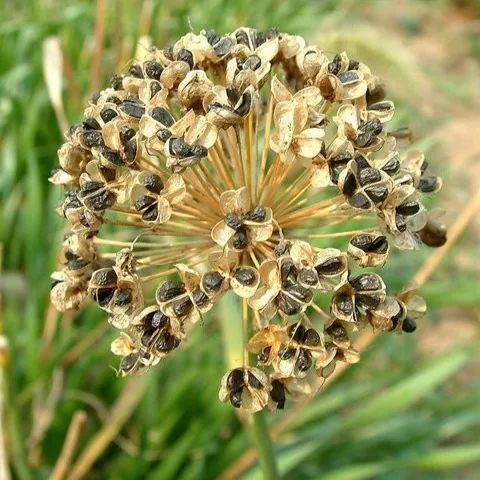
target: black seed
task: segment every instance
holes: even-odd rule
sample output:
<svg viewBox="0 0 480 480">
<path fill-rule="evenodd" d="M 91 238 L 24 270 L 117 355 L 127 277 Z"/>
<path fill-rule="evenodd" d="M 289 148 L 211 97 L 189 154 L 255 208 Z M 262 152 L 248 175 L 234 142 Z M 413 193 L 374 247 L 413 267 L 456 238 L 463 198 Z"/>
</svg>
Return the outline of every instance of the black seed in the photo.
<svg viewBox="0 0 480 480">
<path fill-rule="evenodd" d="M 318 333 L 315 329 L 311 328 L 307 330 L 304 332 L 303 344 L 310 347 L 314 347 L 319 345 L 321 340 L 319 333 Z"/>
<path fill-rule="evenodd" d="M 163 53 L 167 59 L 171 60 L 172 61 L 174 60 L 173 55 L 173 48 L 174 47 L 170 46 L 163 49 Z"/>
<path fill-rule="evenodd" d="M 236 37 L 237 44 L 242 44 L 247 46 L 251 46 L 249 44 L 249 41 L 247 33 L 243 30 L 241 30 L 235 34 L 235 39 Z"/>
<path fill-rule="evenodd" d="M 243 369 L 239 368 L 237 368 L 232 370 L 227 378 L 226 384 L 227 388 L 231 391 L 237 391 L 241 390 L 245 386 L 244 379 L 244 374 Z"/>
<path fill-rule="evenodd" d="M 154 193 L 159 194 L 164 187 L 164 185 L 159 175 L 153 174 L 147 174 L 149 175 L 145 175 L 142 179 L 142 183 L 149 191 Z"/>
<path fill-rule="evenodd" d="M 191 51 L 185 49 L 181 49 L 178 53 L 177 56 L 177 60 L 186 62 L 189 66 L 192 70 L 194 65 L 194 60 L 193 55 Z"/>
<path fill-rule="evenodd" d="M 304 268 L 298 272 L 298 281 L 302 283 L 304 283 L 310 286 L 314 286 L 317 284 L 318 280 L 317 273 L 316 275 L 315 271 L 307 268 Z"/>
<path fill-rule="evenodd" d="M 429 193 L 433 192 L 437 189 L 438 185 L 438 178 L 435 176 L 422 176 L 420 179 L 419 187 L 420 191 L 424 192 L 425 193 Z"/>
<path fill-rule="evenodd" d="M 359 172 L 359 182 L 361 186 L 363 186 L 377 182 L 381 180 L 381 174 L 379 170 L 377 169 L 368 167 L 363 169 Z"/>
<path fill-rule="evenodd" d="M 231 49 L 232 48 L 234 43 L 232 39 L 228 37 L 222 37 L 214 46 L 214 50 L 217 55 L 221 57 L 222 56 L 226 55 Z"/>
<path fill-rule="evenodd" d="M 127 373 L 131 371 L 137 366 L 140 356 L 141 355 L 137 352 L 138 353 L 132 353 L 122 358 L 120 365 L 120 368 L 122 371 Z"/>
<path fill-rule="evenodd" d="M 257 355 L 257 359 L 259 363 L 264 363 L 268 361 L 270 356 L 271 348 L 272 347 L 266 347 Z"/>
<path fill-rule="evenodd" d="M 186 315 L 190 312 L 193 307 L 193 305 L 189 297 L 184 297 L 174 303 L 173 308 L 174 314 L 179 317 L 182 317 Z"/>
<path fill-rule="evenodd" d="M 417 201 L 412 201 L 403 204 L 397 207 L 396 210 L 397 213 L 404 216 L 410 216 L 415 214 L 419 212 L 420 208 L 420 206 Z"/>
<path fill-rule="evenodd" d="M 67 260 L 65 265 L 67 269 L 72 270 L 78 270 L 82 268 L 83 268 L 89 264 L 90 263 L 86 260 L 76 256 L 75 256 Z"/>
<path fill-rule="evenodd" d="M 91 197 L 84 199 L 85 205 L 92 210 L 99 211 L 107 209 L 111 207 L 115 204 L 116 200 L 116 195 L 112 192 L 106 190 Z"/>
<path fill-rule="evenodd" d="M 251 387 L 257 389 L 261 389 L 264 387 L 263 386 L 259 379 L 253 375 L 249 370 L 247 373 L 248 382 Z"/>
<path fill-rule="evenodd" d="M 109 103 L 114 103 L 116 105 L 120 105 L 121 103 L 121 99 L 114 95 L 110 95 L 107 99 L 106 102 Z"/>
<path fill-rule="evenodd" d="M 113 150 L 106 147 L 101 147 L 100 146 L 99 151 L 102 157 L 103 157 L 109 162 L 117 166 L 123 166 L 124 162 L 122 158 L 119 153 Z"/>
<path fill-rule="evenodd" d="M 208 149 L 205 147 L 201 145 L 193 145 L 192 147 L 191 145 L 190 152 L 191 156 L 197 157 L 202 158 L 200 157 L 205 157 L 208 153 Z"/>
<path fill-rule="evenodd" d="M 256 55 L 250 55 L 245 61 L 243 65 L 243 70 L 251 70 L 255 71 L 256 70 L 260 67 L 261 63 L 261 58 Z"/>
<path fill-rule="evenodd" d="M 185 293 L 186 291 L 184 283 L 182 282 L 167 280 L 162 284 L 158 290 L 157 295 L 159 302 L 165 302 Z"/>
<path fill-rule="evenodd" d="M 274 253 L 276 257 L 279 257 L 285 254 L 289 249 L 288 242 L 287 242 L 284 240 L 280 240 L 274 249 Z"/>
<path fill-rule="evenodd" d="M 299 301 L 303 303 L 308 303 L 312 300 L 313 294 L 309 289 L 297 284 L 293 284 L 286 287 L 284 289 L 285 292 L 288 292 L 289 295 L 292 296 Z"/>
<path fill-rule="evenodd" d="M 331 337 L 337 341 L 341 341 L 343 342 L 348 341 L 348 334 L 346 330 L 341 324 L 337 323 L 333 323 L 331 326 L 326 329 L 326 331 Z"/>
<path fill-rule="evenodd" d="M 383 130 L 383 126 L 380 120 L 378 119 L 374 119 L 369 121 L 362 125 L 361 130 L 364 132 L 371 132 L 375 135 L 379 135 L 382 131 Z"/>
<path fill-rule="evenodd" d="M 290 359 L 294 356 L 296 352 L 296 348 L 285 346 L 287 345 L 282 345 L 279 350 L 278 353 L 278 357 L 282 360 L 286 360 Z"/>
<path fill-rule="evenodd" d="M 149 61 L 144 64 L 144 69 L 147 76 L 152 79 L 159 80 L 160 80 L 161 73 L 162 73 L 164 69 L 160 63 L 153 61 Z"/>
<path fill-rule="evenodd" d="M 226 86 L 226 91 L 227 97 L 232 105 L 235 105 L 238 101 L 240 97 L 240 91 L 235 87 L 231 85 L 227 87 Z"/>
<path fill-rule="evenodd" d="M 147 207 L 144 211 L 142 215 L 142 219 L 145 221 L 150 222 L 156 221 L 158 217 L 158 204 L 155 203 L 149 207 Z"/>
<path fill-rule="evenodd" d="M 84 131 L 81 135 L 81 140 L 84 146 L 88 148 L 91 148 L 95 146 L 100 146 L 104 145 L 103 137 L 102 136 L 101 131 L 95 130 L 86 130 L 88 131 Z"/>
<path fill-rule="evenodd" d="M 373 239 L 371 235 L 365 234 L 360 234 L 358 235 L 357 235 L 352 238 L 350 243 L 357 248 L 358 248 L 366 252 L 370 251 Z"/>
<path fill-rule="evenodd" d="M 160 129 L 156 134 L 159 139 L 163 142 L 166 142 L 172 135 L 172 133 L 167 129 Z"/>
<path fill-rule="evenodd" d="M 131 66 L 129 70 L 129 75 L 136 78 L 144 78 L 141 66 L 139 64 L 135 64 Z"/>
<path fill-rule="evenodd" d="M 229 396 L 230 401 L 233 407 L 234 406 L 236 408 L 240 408 L 242 403 L 242 390 L 238 390 L 240 391 L 232 391 Z"/>
<path fill-rule="evenodd" d="M 354 309 L 354 305 L 351 297 L 345 294 L 342 294 L 335 296 L 334 301 L 337 308 L 341 312 L 346 315 L 350 315 L 353 313 Z"/>
<path fill-rule="evenodd" d="M 400 167 L 400 163 L 397 157 L 393 157 L 395 158 L 390 159 L 381 169 L 389 175 L 393 175 L 399 171 Z"/>
<path fill-rule="evenodd" d="M 169 318 L 165 315 L 159 310 L 150 313 L 145 317 L 144 322 L 146 329 L 152 329 L 156 330 L 166 328 Z"/>
<path fill-rule="evenodd" d="M 379 236 L 372 241 L 368 251 L 374 252 L 382 254 L 387 252 L 388 248 L 388 242 L 385 236 Z"/>
<path fill-rule="evenodd" d="M 253 209 L 247 212 L 244 216 L 244 220 L 247 220 L 257 222 L 262 222 L 265 220 L 267 213 L 266 208 L 262 206 L 258 206 Z"/>
<path fill-rule="evenodd" d="M 255 284 L 256 280 L 257 280 L 257 276 L 254 270 L 248 268 L 238 267 L 233 271 L 233 277 L 241 284 L 245 286 L 249 286 Z"/>
<path fill-rule="evenodd" d="M 265 32 L 255 31 L 253 33 L 253 44 L 255 48 L 257 48 L 261 45 L 266 42 L 267 38 Z"/>
<path fill-rule="evenodd" d="M 319 275 L 323 276 L 324 275 L 331 275 L 339 273 L 344 269 L 344 263 L 341 257 L 333 257 L 324 261 L 320 264 L 315 267 L 315 269 Z"/>
<path fill-rule="evenodd" d="M 141 211 L 144 210 L 155 203 L 156 202 L 155 198 L 145 195 L 140 197 L 135 201 L 135 207 L 137 211 Z"/>
<path fill-rule="evenodd" d="M 338 78 L 343 84 L 350 83 L 357 81 L 359 79 L 359 75 L 356 71 L 350 70 L 345 72 L 344 72 L 337 75 Z"/>
<path fill-rule="evenodd" d="M 353 195 L 353 194 L 357 188 L 357 182 L 355 177 L 353 173 L 349 171 L 346 175 L 344 183 L 342 189 L 342 193 L 347 196 L 349 196 Z"/>
<path fill-rule="evenodd" d="M 303 305 L 297 301 L 286 295 L 281 291 L 276 298 L 276 302 L 279 309 L 287 315 L 294 315 L 299 313 L 303 310 Z"/>
<path fill-rule="evenodd" d="M 180 158 L 187 158 L 191 156 L 191 147 L 183 139 L 176 137 L 171 137 L 169 144 L 169 152 L 173 157 Z"/>
<path fill-rule="evenodd" d="M 200 307 L 206 305 L 209 301 L 209 299 L 206 293 L 199 288 L 198 288 L 192 292 L 192 299 L 196 306 Z"/>
<path fill-rule="evenodd" d="M 156 107 L 152 109 L 150 113 L 151 117 L 162 124 L 167 127 L 171 127 L 174 123 L 175 121 L 171 114 L 164 108 L 162 107 Z"/>
<path fill-rule="evenodd" d="M 296 363 L 296 367 L 297 367 L 299 371 L 304 372 L 309 370 L 313 363 L 313 359 L 311 354 L 308 350 L 304 349 L 300 349 L 300 350 Z"/>
<path fill-rule="evenodd" d="M 139 100 L 134 97 L 127 97 L 120 106 L 121 110 L 131 117 L 136 118 L 141 118 L 145 112 L 145 107 L 139 103 Z"/>
<path fill-rule="evenodd" d="M 122 89 L 123 87 L 123 76 L 119 75 L 115 74 L 117 75 L 113 75 L 110 81 L 111 85 L 112 88 L 117 91 Z"/>
<path fill-rule="evenodd" d="M 180 341 L 173 335 L 168 332 L 164 332 L 160 337 L 155 343 L 155 349 L 160 352 L 166 353 L 171 351 L 179 346 Z"/>
<path fill-rule="evenodd" d="M 285 403 L 285 388 L 283 384 L 279 381 L 274 379 L 271 383 L 271 387 L 270 396 L 273 401 L 277 404 L 277 409 L 281 410 L 284 409 Z"/>
<path fill-rule="evenodd" d="M 415 331 L 417 327 L 417 325 L 415 321 L 411 318 L 407 316 L 404 320 L 402 324 L 402 330 L 407 333 L 411 333 Z"/>
<path fill-rule="evenodd" d="M 98 303 L 100 307 L 105 307 L 111 300 L 115 292 L 115 288 L 99 288 L 93 292 L 93 297 L 94 301 Z"/>
<path fill-rule="evenodd" d="M 330 61 L 327 67 L 328 68 L 328 72 L 334 75 L 337 75 L 341 67 L 341 56 L 338 54 L 336 54 L 331 62 Z"/>
<path fill-rule="evenodd" d="M 245 228 L 241 228 L 233 235 L 232 240 L 232 244 L 234 248 L 238 250 L 242 250 L 246 248 L 249 244 L 247 233 Z"/>
<path fill-rule="evenodd" d="M 350 199 L 350 205 L 355 208 L 365 210 L 367 210 L 371 208 L 371 204 L 369 200 L 364 194 L 360 193 L 355 193 Z"/>
<path fill-rule="evenodd" d="M 127 288 L 122 288 L 124 289 L 118 289 L 116 292 L 114 300 L 114 304 L 117 306 L 124 306 L 130 304 L 133 298 L 131 289 Z"/>
<path fill-rule="evenodd" d="M 297 270 L 292 260 L 288 258 L 285 258 L 281 263 L 280 271 L 282 283 L 286 283 L 288 279 L 291 275 L 296 277 L 297 271 Z"/>
<path fill-rule="evenodd" d="M 364 169 L 371 168 L 370 164 L 367 158 L 364 156 L 360 154 L 358 154 L 355 158 L 355 162 L 357 166 L 357 169 L 359 172 L 363 170 Z"/>
<path fill-rule="evenodd" d="M 154 329 L 148 329 L 144 331 L 141 337 L 141 341 L 142 345 L 146 347 L 150 346 L 152 339 L 156 332 L 156 330 Z"/>
<path fill-rule="evenodd" d="M 128 164 L 131 164 L 135 159 L 137 155 L 138 146 L 137 144 L 138 140 L 134 138 L 125 143 L 124 147 L 124 151 L 125 159 Z"/>
<path fill-rule="evenodd" d="M 359 148 L 364 148 L 368 147 L 372 145 L 376 137 L 374 133 L 372 132 L 367 132 L 359 134 L 355 141 L 355 145 Z"/>
<path fill-rule="evenodd" d="M 244 92 L 241 97 L 241 102 L 239 106 L 235 109 L 235 113 L 238 115 L 243 117 L 249 113 L 251 106 L 252 100 L 250 92 Z"/>
<path fill-rule="evenodd" d="M 370 294 L 358 294 L 355 296 L 356 304 L 363 307 L 367 309 L 374 309 L 378 307 L 382 300 L 382 298 L 380 295 Z"/>
<path fill-rule="evenodd" d="M 111 108 L 105 107 L 104 107 L 100 113 L 100 116 L 105 123 L 107 123 L 113 119 L 118 116 L 117 112 Z"/>
<path fill-rule="evenodd" d="M 83 126 L 85 130 L 99 130 L 102 128 L 101 127 L 97 120 L 93 118 L 89 117 L 91 118 L 86 118 L 83 122 Z"/>
<path fill-rule="evenodd" d="M 305 332 L 305 327 L 299 323 L 297 323 L 290 325 L 287 329 L 287 334 L 288 334 L 290 338 L 299 343 L 303 342 L 303 340 Z"/>
<path fill-rule="evenodd" d="M 112 269 L 102 269 L 94 272 L 92 276 L 92 282 L 100 286 L 105 286 L 109 285 L 116 284 L 117 280 L 117 276 L 116 272 Z"/>
<path fill-rule="evenodd" d="M 407 225 L 405 219 L 405 217 L 399 214 L 396 214 L 395 218 L 395 222 L 397 229 L 401 232 L 405 232 L 407 229 Z"/>
<path fill-rule="evenodd" d="M 81 193 L 83 194 L 87 194 L 92 193 L 103 188 L 104 184 L 101 182 L 91 181 L 87 181 L 82 185 L 81 189 Z"/>
<path fill-rule="evenodd" d="M 447 236 L 445 228 L 432 222 L 427 222 L 424 228 L 421 229 L 418 233 L 423 243 L 428 246 L 433 247 L 440 247 L 445 244 L 447 240 Z"/>
<path fill-rule="evenodd" d="M 152 99 L 157 93 L 161 91 L 162 87 L 160 83 L 156 81 L 152 81 L 150 84 L 150 98 Z"/>
<path fill-rule="evenodd" d="M 350 283 L 356 291 L 374 291 L 382 289 L 382 283 L 379 277 L 373 274 L 368 273 L 362 274 L 350 280 Z"/>
<path fill-rule="evenodd" d="M 376 186 L 374 187 L 369 187 L 365 189 L 365 193 L 367 194 L 370 199 L 376 203 L 380 203 L 384 201 L 388 196 L 388 189 L 385 187 L 380 186 Z"/>
<path fill-rule="evenodd" d="M 205 32 L 205 36 L 210 45 L 212 45 L 212 46 L 219 42 L 221 38 L 214 30 L 209 30 Z"/>
<path fill-rule="evenodd" d="M 204 289 L 207 293 L 215 292 L 219 291 L 222 285 L 224 278 L 218 271 L 211 271 L 213 272 L 208 272 L 204 274 L 202 281 L 202 285 Z"/>
<path fill-rule="evenodd" d="M 243 227 L 243 224 L 239 217 L 234 213 L 233 212 L 229 212 L 225 217 L 224 222 L 225 220 L 225 224 L 231 228 L 236 231 Z"/>
<path fill-rule="evenodd" d="M 119 136 L 121 141 L 124 145 L 135 136 L 136 132 L 134 129 L 127 126 L 122 126 L 119 132 Z"/>
<path fill-rule="evenodd" d="M 354 70 L 358 69 L 359 65 L 359 61 L 352 59 L 349 62 L 348 66 L 348 70 Z"/>
</svg>

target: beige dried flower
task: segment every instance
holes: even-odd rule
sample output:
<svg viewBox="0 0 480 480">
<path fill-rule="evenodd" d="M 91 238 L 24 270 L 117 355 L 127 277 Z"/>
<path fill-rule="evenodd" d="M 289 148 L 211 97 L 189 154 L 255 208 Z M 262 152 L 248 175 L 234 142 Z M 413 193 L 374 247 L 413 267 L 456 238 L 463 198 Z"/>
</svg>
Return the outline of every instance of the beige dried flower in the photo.
<svg viewBox="0 0 480 480">
<path fill-rule="evenodd" d="M 422 197 L 438 190 L 442 181 L 429 173 L 423 153 L 399 148 L 402 139 L 387 127 L 395 112 L 379 79 L 365 65 L 342 52 L 329 59 L 317 46 L 307 45 L 303 38 L 272 30 L 266 33 L 244 27 L 224 36 L 212 31 L 189 33 L 167 49 L 152 48 L 88 102 L 83 122 L 70 128 L 59 152 L 59 168 L 52 173 L 51 182 L 66 186 L 65 200 L 58 210 L 71 227 L 62 247 L 61 269 L 52 274 L 51 302 L 61 311 L 78 308 L 89 295 L 121 332 L 110 349 L 121 358 L 119 371 L 124 376 L 155 365 L 189 339 L 190 332 L 223 295 L 232 294 L 242 298 L 245 337 L 243 363 L 223 376 L 219 398 L 253 413 L 263 408 L 282 409 L 287 401 L 315 394 L 338 362 L 355 363 L 360 357 L 353 344 L 354 332 L 369 326 L 378 331 L 412 332 L 427 307 L 412 290 L 392 296 L 378 272 L 394 248 L 409 249 L 422 245 L 439 246 L 447 240 L 444 226 L 423 206 Z M 320 307 L 327 299 L 331 307 L 327 312 Z M 363 267 L 378 269 L 361 274 Z M 247 352 L 257 356 L 255 365 Z"/>
</svg>

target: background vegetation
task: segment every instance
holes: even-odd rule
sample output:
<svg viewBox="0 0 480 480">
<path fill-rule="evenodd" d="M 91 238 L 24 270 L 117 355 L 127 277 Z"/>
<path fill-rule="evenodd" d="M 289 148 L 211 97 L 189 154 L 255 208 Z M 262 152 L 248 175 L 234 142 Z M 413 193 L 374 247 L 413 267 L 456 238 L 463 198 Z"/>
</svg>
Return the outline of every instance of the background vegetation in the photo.
<svg viewBox="0 0 480 480">
<path fill-rule="evenodd" d="M 65 479 L 158 479 L 261 478 L 250 442 L 231 408 L 217 401 L 218 382 L 224 370 L 218 320 L 229 322 L 228 313 L 208 319 L 187 347 L 145 376 L 121 380 L 114 375 L 109 347 L 112 334 L 98 309 L 60 316 L 48 306 L 49 274 L 54 268 L 63 225 L 53 212 L 62 194 L 46 182 L 63 136 L 45 86 L 42 62 L 45 38 L 56 36 L 63 52 L 63 99 L 69 124 L 78 120 L 88 94 L 105 84 L 112 73 L 125 67 L 146 34 L 161 46 L 191 29 L 214 28 L 224 33 L 244 24 L 263 29 L 273 26 L 304 35 L 331 54 L 345 49 L 387 79 L 398 113 L 398 125 L 411 125 L 446 185 L 437 203 L 448 210 L 446 220 L 450 225 L 469 209 L 478 211 L 480 163 L 480 84 L 480 4 L 476 2 L 307 0 L 175 1 L 0 0 L 0 240 L 2 248 L 0 332 L 7 338 L 11 352 L 0 346 L 0 467 L 6 455 L 13 479 L 39 479 L 60 478 L 72 444 L 72 458 Z M 277 457 L 284 478 L 314 478 L 323 480 L 480 478 L 480 361 L 479 219 L 477 215 L 431 276 L 423 291 L 431 309 L 414 336 L 380 336 L 365 350 L 362 362 L 350 368 L 306 407 L 268 416 L 276 438 Z M 433 252 L 423 251 L 391 259 L 389 281 L 399 288 L 409 280 Z"/>
</svg>

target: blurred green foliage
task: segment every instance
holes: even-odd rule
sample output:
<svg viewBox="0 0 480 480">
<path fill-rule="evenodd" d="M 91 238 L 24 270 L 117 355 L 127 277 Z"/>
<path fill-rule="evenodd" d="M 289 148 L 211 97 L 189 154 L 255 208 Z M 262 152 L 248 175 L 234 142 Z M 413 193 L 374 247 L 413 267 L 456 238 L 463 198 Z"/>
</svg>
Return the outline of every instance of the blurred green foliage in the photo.
<svg viewBox="0 0 480 480">
<path fill-rule="evenodd" d="M 62 1 L 2 0 L 0 30 L 0 241 L 3 246 L 3 328 L 12 348 L 6 375 L 6 435 L 15 479 L 47 479 L 58 457 L 70 421 L 75 411 L 83 408 L 90 415 L 78 449 L 86 445 L 103 423 L 113 421 L 104 415 L 118 397 L 127 380 L 117 378 L 110 367 L 114 360 L 108 350 L 112 332 L 97 335 L 100 339 L 72 363 L 68 363 L 67 352 L 98 329 L 104 318 L 94 307 L 74 316 L 60 317 L 53 342 L 46 351 L 42 333 L 48 309 L 49 274 L 54 268 L 63 225 L 53 212 L 62 194 L 47 183 L 62 137 L 46 91 L 42 71 L 42 41 L 51 34 L 59 37 L 82 97 L 88 99 L 95 27 L 95 3 L 87 0 Z M 299 414 L 276 445 L 280 468 L 287 478 L 314 478 L 326 480 L 389 479 L 432 479 L 477 478 L 480 455 L 480 382 L 460 373 L 471 368 L 480 344 L 477 337 L 467 346 L 426 361 L 416 348 L 413 337 L 382 337 L 366 353 L 361 363 L 349 369 L 335 384 Z M 104 451 L 87 477 L 93 479 L 204 479 L 216 477 L 249 447 L 249 441 L 230 407 L 217 402 L 218 383 L 223 373 L 221 338 L 213 315 L 197 330 L 189 346 L 146 375 L 140 386 L 146 390 L 119 438 Z M 105 50 L 101 65 L 102 82 L 106 82 L 119 61 L 119 47 L 127 59 L 133 56 L 139 34 L 149 32 L 155 42 L 164 44 L 192 29 L 212 28 L 225 32 L 244 24 L 264 29 L 274 26 L 318 40 L 348 29 L 359 21 L 372 2 L 298 0 L 290 2 L 272 0 L 141 2 L 123 0 L 108 2 Z M 430 320 L 420 327 L 419 335 L 428 335 L 428 329 L 435 328 L 436 308 L 455 305 L 466 306 L 479 305 L 478 291 L 470 287 L 475 279 L 448 260 L 442 268 L 456 275 L 440 275 L 423 289 L 431 308 Z M 368 39 L 356 42 L 350 38 L 359 57 L 383 69 L 396 68 L 402 82 L 402 63 L 394 64 L 383 46 Z M 429 252 L 393 258 L 387 275 L 397 289 L 406 283 Z M 53 416 L 38 433 L 38 406 L 46 408 L 54 376 L 62 383 L 58 397 L 52 404 Z M 405 36 L 417 35 L 422 19 L 415 10 L 399 23 Z M 68 119 L 72 123 L 80 118 L 81 106 L 66 88 L 64 98 Z M 397 113 L 402 122 L 419 121 L 409 103 Z M 254 465 L 241 478 L 260 479 L 258 467 Z M 272 424 L 282 420 L 284 414 L 269 417 Z M 228 316 L 217 319 L 228 323 Z"/>
</svg>

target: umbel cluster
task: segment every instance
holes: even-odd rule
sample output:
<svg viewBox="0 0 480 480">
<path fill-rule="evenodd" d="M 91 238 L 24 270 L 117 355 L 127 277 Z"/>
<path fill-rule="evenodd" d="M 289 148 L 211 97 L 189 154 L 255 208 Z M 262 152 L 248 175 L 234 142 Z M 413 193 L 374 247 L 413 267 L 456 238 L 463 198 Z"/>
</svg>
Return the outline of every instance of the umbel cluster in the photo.
<svg viewBox="0 0 480 480">
<path fill-rule="evenodd" d="M 213 31 L 186 34 L 172 46 L 162 49 L 151 47 L 122 74 L 112 76 L 111 85 L 93 96 L 85 109 L 83 122 L 71 127 L 59 152 L 59 167 L 51 174 L 50 182 L 65 186 L 65 197 L 58 211 L 70 225 L 62 247 L 61 269 L 52 274 L 51 302 L 60 310 L 77 309 L 89 296 L 108 316 L 108 321 L 121 332 L 112 345 L 113 353 L 121 356 L 119 370 L 124 376 L 155 365 L 187 340 L 193 326 L 227 293 L 238 296 L 239 315 L 219 319 L 223 322 L 243 322 L 245 352 L 237 367 L 226 373 L 221 382 L 220 399 L 251 412 L 266 408 L 283 409 L 286 401 L 314 394 L 339 362 L 357 363 L 359 355 L 352 343 L 354 333 L 364 328 L 392 332 L 413 332 L 426 304 L 411 290 L 396 295 L 388 291 L 379 272 L 394 248 L 406 251 L 423 245 L 440 246 L 446 241 L 445 229 L 424 206 L 423 197 L 439 190 L 442 181 L 430 172 L 423 154 L 412 149 L 404 129 L 392 130 L 388 125 L 394 114 L 394 104 L 385 98 L 384 86 L 366 65 L 340 52 L 331 58 L 301 37 L 272 30 L 266 33 L 243 27 L 223 37 Z"/>
</svg>

